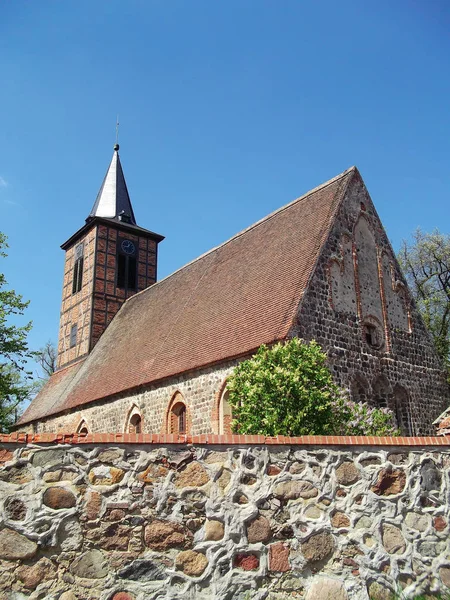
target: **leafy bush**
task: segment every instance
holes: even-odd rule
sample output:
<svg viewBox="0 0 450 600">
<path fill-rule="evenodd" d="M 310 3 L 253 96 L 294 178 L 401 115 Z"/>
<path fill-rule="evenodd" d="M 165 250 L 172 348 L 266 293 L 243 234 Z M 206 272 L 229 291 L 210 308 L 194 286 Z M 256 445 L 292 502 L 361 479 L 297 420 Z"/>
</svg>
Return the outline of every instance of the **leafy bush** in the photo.
<svg viewBox="0 0 450 600">
<path fill-rule="evenodd" d="M 278 343 L 271 347 L 262 345 L 253 357 L 240 363 L 228 379 L 229 402 L 233 412 L 232 431 L 243 434 L 261 434 L 269 436 L 284 435 L 322 435 L 326 434 L 347 435 L 397 435 L 392 413 L 386 409 L 374 409 L 365 404 L 357 404 L 350 401 L 344 392 L 335 385 L 326 363 L 326 356 L 315 341 L 306 343 L 296 337 L 285 343 Z"/>
<path fill-rule="evenodd" d="M 401 433 L 396 426 L 393 413 L 390 409 L 382 408 L 381 409 L 372 407 L 366 403 L 356 403 L 349 399 L 346 392 L 341 392 L 340 396 L 337 400 L 333 401 L 334 425 L 334 433 L 337 435 L 357 435 L 380 436 L 397 436 Z"/>
</svg>

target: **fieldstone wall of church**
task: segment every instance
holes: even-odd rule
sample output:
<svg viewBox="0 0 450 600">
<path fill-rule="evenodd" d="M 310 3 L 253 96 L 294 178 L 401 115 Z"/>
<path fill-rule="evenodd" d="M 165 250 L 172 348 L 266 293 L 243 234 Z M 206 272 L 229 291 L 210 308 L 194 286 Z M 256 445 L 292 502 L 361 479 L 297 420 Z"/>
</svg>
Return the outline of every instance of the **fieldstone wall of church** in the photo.
<svg viewBox="0 0 450 600">
<path fill-rule="evenodd" d="M 89 433 L 106 432 L 123 432 L 127 430 L 128 417 L 136 407 L 142 419 L 142 431 L 150 433 L 168 433 L 167 424 L 167 413 L 171 400 L 177 392 L 181 394 L 186 405 L 189 421 L 188 432 L 193 434 L 218 433 L 218 416 L 217 412 L 218 396 L 221 392 L 227 377 L 238 361 L 228 361 L 220 365 L 206 368 L 194 373 L 186 373 L 172 378 L 158 385 L 150 386 L 146 389 L 92 403 L 85 407 L 79 407 L 74 411 L 37 422 L 34 427 L 34 432 L 78 432 L 84 423 Z M 32 431 L 30 427 L 22 427 L 21 431 Z"/>
<path fill-rule="evenodd" d="M 308 339 L 315 339 L 327 353 L 335 381 L 350 391 L 355 400 L 365 400 L 379 406 L 388 406 L 393 409 L 404 434 L 430 434 L 433 430 L 432 423 L 449 404 L 449 392 L 442 367 L 422 320 L 408 296 L 406 286 L 391 247 L 362 180 L 358 180 L 350 186 L 323 250 L 299 310 L 297 322 L 291 334 Z"/>
<path fill-rule="evenodd" d="M 98 442 L 53 445 L 0 443 L 0 599 L 5 600 L 182 600 L 285 600 L 299 597 L 308 600 L 386 600 L 400 589 L 406 598 L 426 594 L 429 599 L 450 586 L 449 483 L 450 451 L 447 446 L 408 447 L 344 446 L 267 445 L 263 440 L 253 445 L 102 444 Z"/>
</svg>

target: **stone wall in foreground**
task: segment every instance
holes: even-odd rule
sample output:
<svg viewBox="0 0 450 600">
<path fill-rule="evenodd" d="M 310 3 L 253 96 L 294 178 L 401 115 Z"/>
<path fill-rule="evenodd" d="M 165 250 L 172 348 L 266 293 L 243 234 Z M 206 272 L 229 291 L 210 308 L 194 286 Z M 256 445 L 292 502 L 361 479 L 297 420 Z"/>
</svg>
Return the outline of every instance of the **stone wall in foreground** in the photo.
<svg viewBox="0 0 450 600">
<path fill-rule="evenodd" d="M 422 591 L 431 598 L 450 584 L 449 485 L 450 448 L 442 438 L 383 439 L 384 446 L 366 445 L 363 440 L 346 438 L 347 446 L 330 439 L 294 439 L 284 444 L 249 436 L 233 436 L 235 444 L 214 444 L 110 443 L 100 436 L 66 444 L 23 444 L 0 441 L 0 600 L 50 599 L 71 600 L 182 600 L 280 600 L 298 598 L 309 600 L 386 600 L 399 586 L 407 599 Z"/>
</svg>

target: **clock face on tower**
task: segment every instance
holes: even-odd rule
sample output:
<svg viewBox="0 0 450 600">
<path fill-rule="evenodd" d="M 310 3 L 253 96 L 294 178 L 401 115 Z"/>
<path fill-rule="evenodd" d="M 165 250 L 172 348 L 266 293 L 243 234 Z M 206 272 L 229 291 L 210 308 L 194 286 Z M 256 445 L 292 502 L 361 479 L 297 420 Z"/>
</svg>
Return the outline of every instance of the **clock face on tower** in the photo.
<svg viewBox="0 0 450 600">
<path fill-rule="evenodd" d="M 130 240 L 124 239 L 121 243 L 121 250 L 126 254 L 134 254 L 135 252 L 135 247 L 134 243 Z"/>
</svg>

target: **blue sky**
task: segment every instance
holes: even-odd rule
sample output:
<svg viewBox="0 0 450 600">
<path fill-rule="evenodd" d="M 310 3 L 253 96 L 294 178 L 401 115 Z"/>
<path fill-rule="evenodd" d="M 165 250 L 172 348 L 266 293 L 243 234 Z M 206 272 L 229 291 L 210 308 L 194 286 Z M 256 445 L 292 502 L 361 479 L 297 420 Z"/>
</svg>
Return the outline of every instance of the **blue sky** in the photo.
<svg viewBox="0 0 450 600">
<path fill-rule="evenodd" d="M 120 115 L 121 159 L 138 223 L 167 237 L 160 247 L 159 274 L 161 278 L 281 206 L 354 164 L 359 168 L 395 248 L 418 227 L 449 232 L 448 213 L 450 182 L 450 3 L 446 0 L 339 0 L 232 0 L 222 1 L 82 0 L 61 2 L 9 0 L 0 6 L 0 142 L 0 229 L 9 236 L 10 256 L 0 264 L 11 286 L 32 302 L 26 314 L 35 324 L 29 340 L 34 349 L 57 337 L 64 256 L 59 246 L 82 225 L 91 208 L 112 155 L 116 115 Z"/>
</svg>

